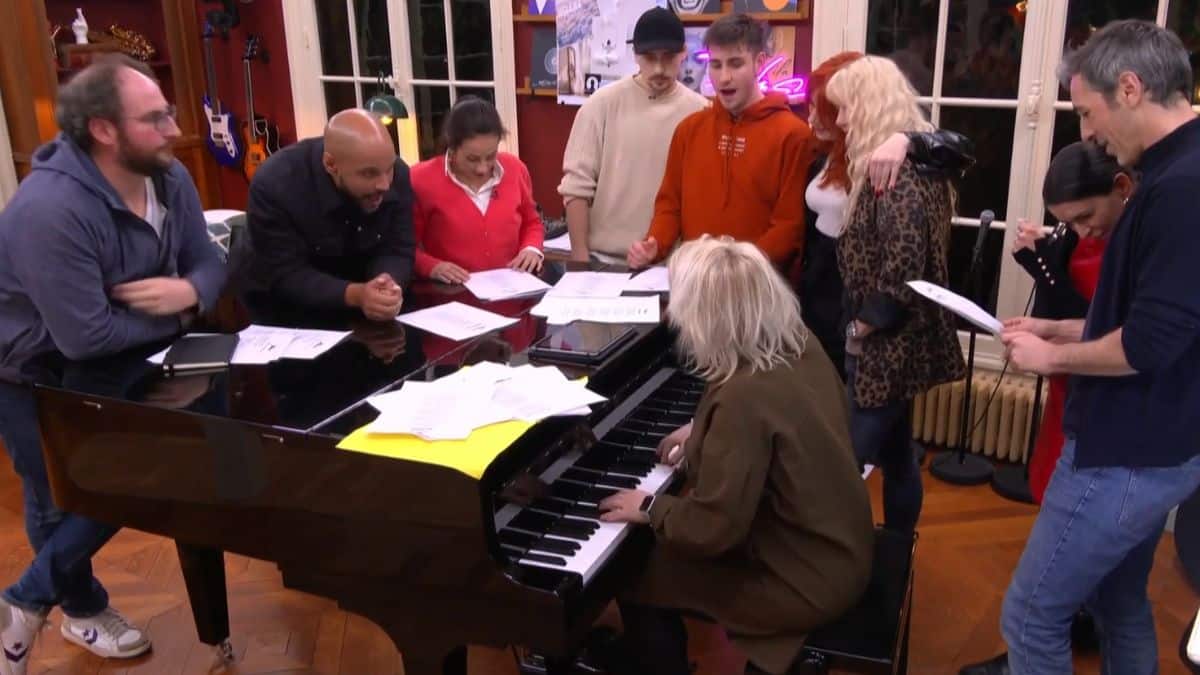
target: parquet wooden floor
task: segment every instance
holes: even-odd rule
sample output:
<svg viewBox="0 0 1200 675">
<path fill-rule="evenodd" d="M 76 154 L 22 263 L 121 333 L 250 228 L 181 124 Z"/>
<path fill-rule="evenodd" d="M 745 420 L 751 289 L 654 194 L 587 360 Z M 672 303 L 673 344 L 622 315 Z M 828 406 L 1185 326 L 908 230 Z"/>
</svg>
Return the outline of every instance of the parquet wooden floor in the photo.
<svg viewBox="0 0 1200 675">
<path fill-rule="evenodd" d="M 993 655 L 1003 647 L 997 628 L 1002 595 L 1034 518 L 1035 508 L 1004 501 L 986 487 L 952 487 L 926 476 L 926 494 L 918 553 L 910 672 L 916 675 L 954 674 L 961 665 Z M 386 675 L 403 673 L 402 659 L 385 635 L 370 622 L 339 610 L 331 601 L 284 589 L 273 564 L 227 555 L 230 612 L 237 664 L 224 672 L 243 675 L 288 674 Z M 95 566 L 119 609 L 148 630 L 155 642 L 152 654 L 128 662 L 104 661 L 66 643 L 55 628 L 44 632 L 36 645 L 31 673 L 173 675 L 208 673 L 213 665 L 213 653 L 196 639 L 173 544 L 161 538 L 126 529 L 99 553 Z M 1169 535 L 1160 546 L 1150 588 L 1158 631 L 1162 675 L 1184 675 L 1177 653 L 1178 641 L 1200 598 L 1186 583 Z M 0 460 L 0 584 L 12 583 L 31 557 L 22 526 L 20 488 L 8 462 Z M 725 675 L 741 672 L 741 660 L 718 632 L 708 626 L 692 625 L 692 648 L 699 664 L 698 675 Z M 479 675 L 516 675 L 516 670 L 508 651 L 476 648 L 470 654 L 470 672 Z M 1077 660 L 1077 673 L 1098 673 L 1095 658 Z M 879 509 L 879 477 L 870 478 L 873 500 Z"/>
</svg>

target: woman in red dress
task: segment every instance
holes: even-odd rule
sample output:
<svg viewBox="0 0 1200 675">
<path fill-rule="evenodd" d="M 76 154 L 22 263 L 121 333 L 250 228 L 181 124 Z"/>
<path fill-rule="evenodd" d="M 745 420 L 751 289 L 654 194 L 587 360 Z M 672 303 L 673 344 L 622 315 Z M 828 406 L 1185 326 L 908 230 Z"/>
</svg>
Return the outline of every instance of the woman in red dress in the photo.
<svg viewBox="0 0 1200 675">
<path fill-rule="evenodd" d="M 1041 226 L 1021 220 L 1012 255 L 1035 279 L 1036 291 L 1033 317 L 1056 319 L 1084 318 L 1096 287 L 1104 249 L 1134 187 L 1132 178 L 1104 151 L 1091 144 L 1078 142 L 1064 148 L 1053 158 L 1044 181 L 1043 196 L 1047 209 L 1060 223 L 1049 237 Z M 1063 446 L 1062 420 L 1069 378 L 1058 374 L 1049 379 L 1049 393 L 1030 466 L 1030 490 L 1039 504 Z"/>
</svg>

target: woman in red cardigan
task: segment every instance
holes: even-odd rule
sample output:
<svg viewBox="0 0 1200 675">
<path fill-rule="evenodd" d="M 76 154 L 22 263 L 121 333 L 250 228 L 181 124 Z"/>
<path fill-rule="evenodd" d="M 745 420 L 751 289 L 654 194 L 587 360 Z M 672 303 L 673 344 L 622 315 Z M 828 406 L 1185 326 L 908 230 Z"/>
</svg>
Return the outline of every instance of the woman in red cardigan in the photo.
<svg viewBox="0 0 1200 675">
<path fill-rule="evenodd" d="M 444 123 L 443 132 L 446 153 L 420 163 L 411 170 L 411 181 L 416 200 L 413 219 L 418 246 L 415 256 L 415 269 L 418 276 L 452 284 L 464 283 L 472 272 L 508 267 L 533 273 L 541 269 L 542 262 L 543 226 L 533 199 L 530 173 L 519 158 L 498 151 L 499 143 L 506 133 L 496 110 L 489 102 L 475 97 L 463 97 L 451 108 Z"/>
</svg>

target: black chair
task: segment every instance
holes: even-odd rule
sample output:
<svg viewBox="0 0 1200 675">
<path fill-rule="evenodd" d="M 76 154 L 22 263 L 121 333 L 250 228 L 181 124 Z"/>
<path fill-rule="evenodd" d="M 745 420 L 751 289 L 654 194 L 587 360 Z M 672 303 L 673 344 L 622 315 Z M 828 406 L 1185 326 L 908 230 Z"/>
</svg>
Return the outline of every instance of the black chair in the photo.
<svg viewBox="0 0 1200 675">
<path fill-rule="evenodd" d="M 831 669 L 872 675 L 876 674 L 903 675 L 907 672 L 908 650 L 912 605 L 913 569 L 916 535 L 881 529 L 877 529 L 871 579 L 868 588 L 856 606 L 836 621 L 811 632 L 789 675 L 808 675 L 826 672 Z"/>
</svg>

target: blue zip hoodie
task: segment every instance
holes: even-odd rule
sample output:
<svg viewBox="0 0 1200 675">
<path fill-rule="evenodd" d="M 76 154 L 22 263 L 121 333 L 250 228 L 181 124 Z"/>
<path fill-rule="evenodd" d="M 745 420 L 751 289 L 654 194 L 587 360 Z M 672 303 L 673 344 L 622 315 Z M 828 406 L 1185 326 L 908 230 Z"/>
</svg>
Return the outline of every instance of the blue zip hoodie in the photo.
<svg viewBox="0 0 1200 675">
<path fill-rule="evenodd" d="M 130 212 L 87 153 L 61 134 L 34 153 L 32 170 L 0 217 L 0 380 L 25 383 L 34 378 L 32 360 L 55 351 L 72 360 L 99 357 L 167 338 L 181 330 L 179 316 L 150 316 L 133 310 L 109 297 L 112 288 L 118 284 L 159 276 L 175 276 L 187 279 L 196 289 L 201 309 L 214 306 L 226 278 L 225 267 L 209 238 L 198 194 L 187 170 L 177 161 L 154 181 L 157 197 L 167 211 L 160 238 L 148 223 Z"/>
</svg>

